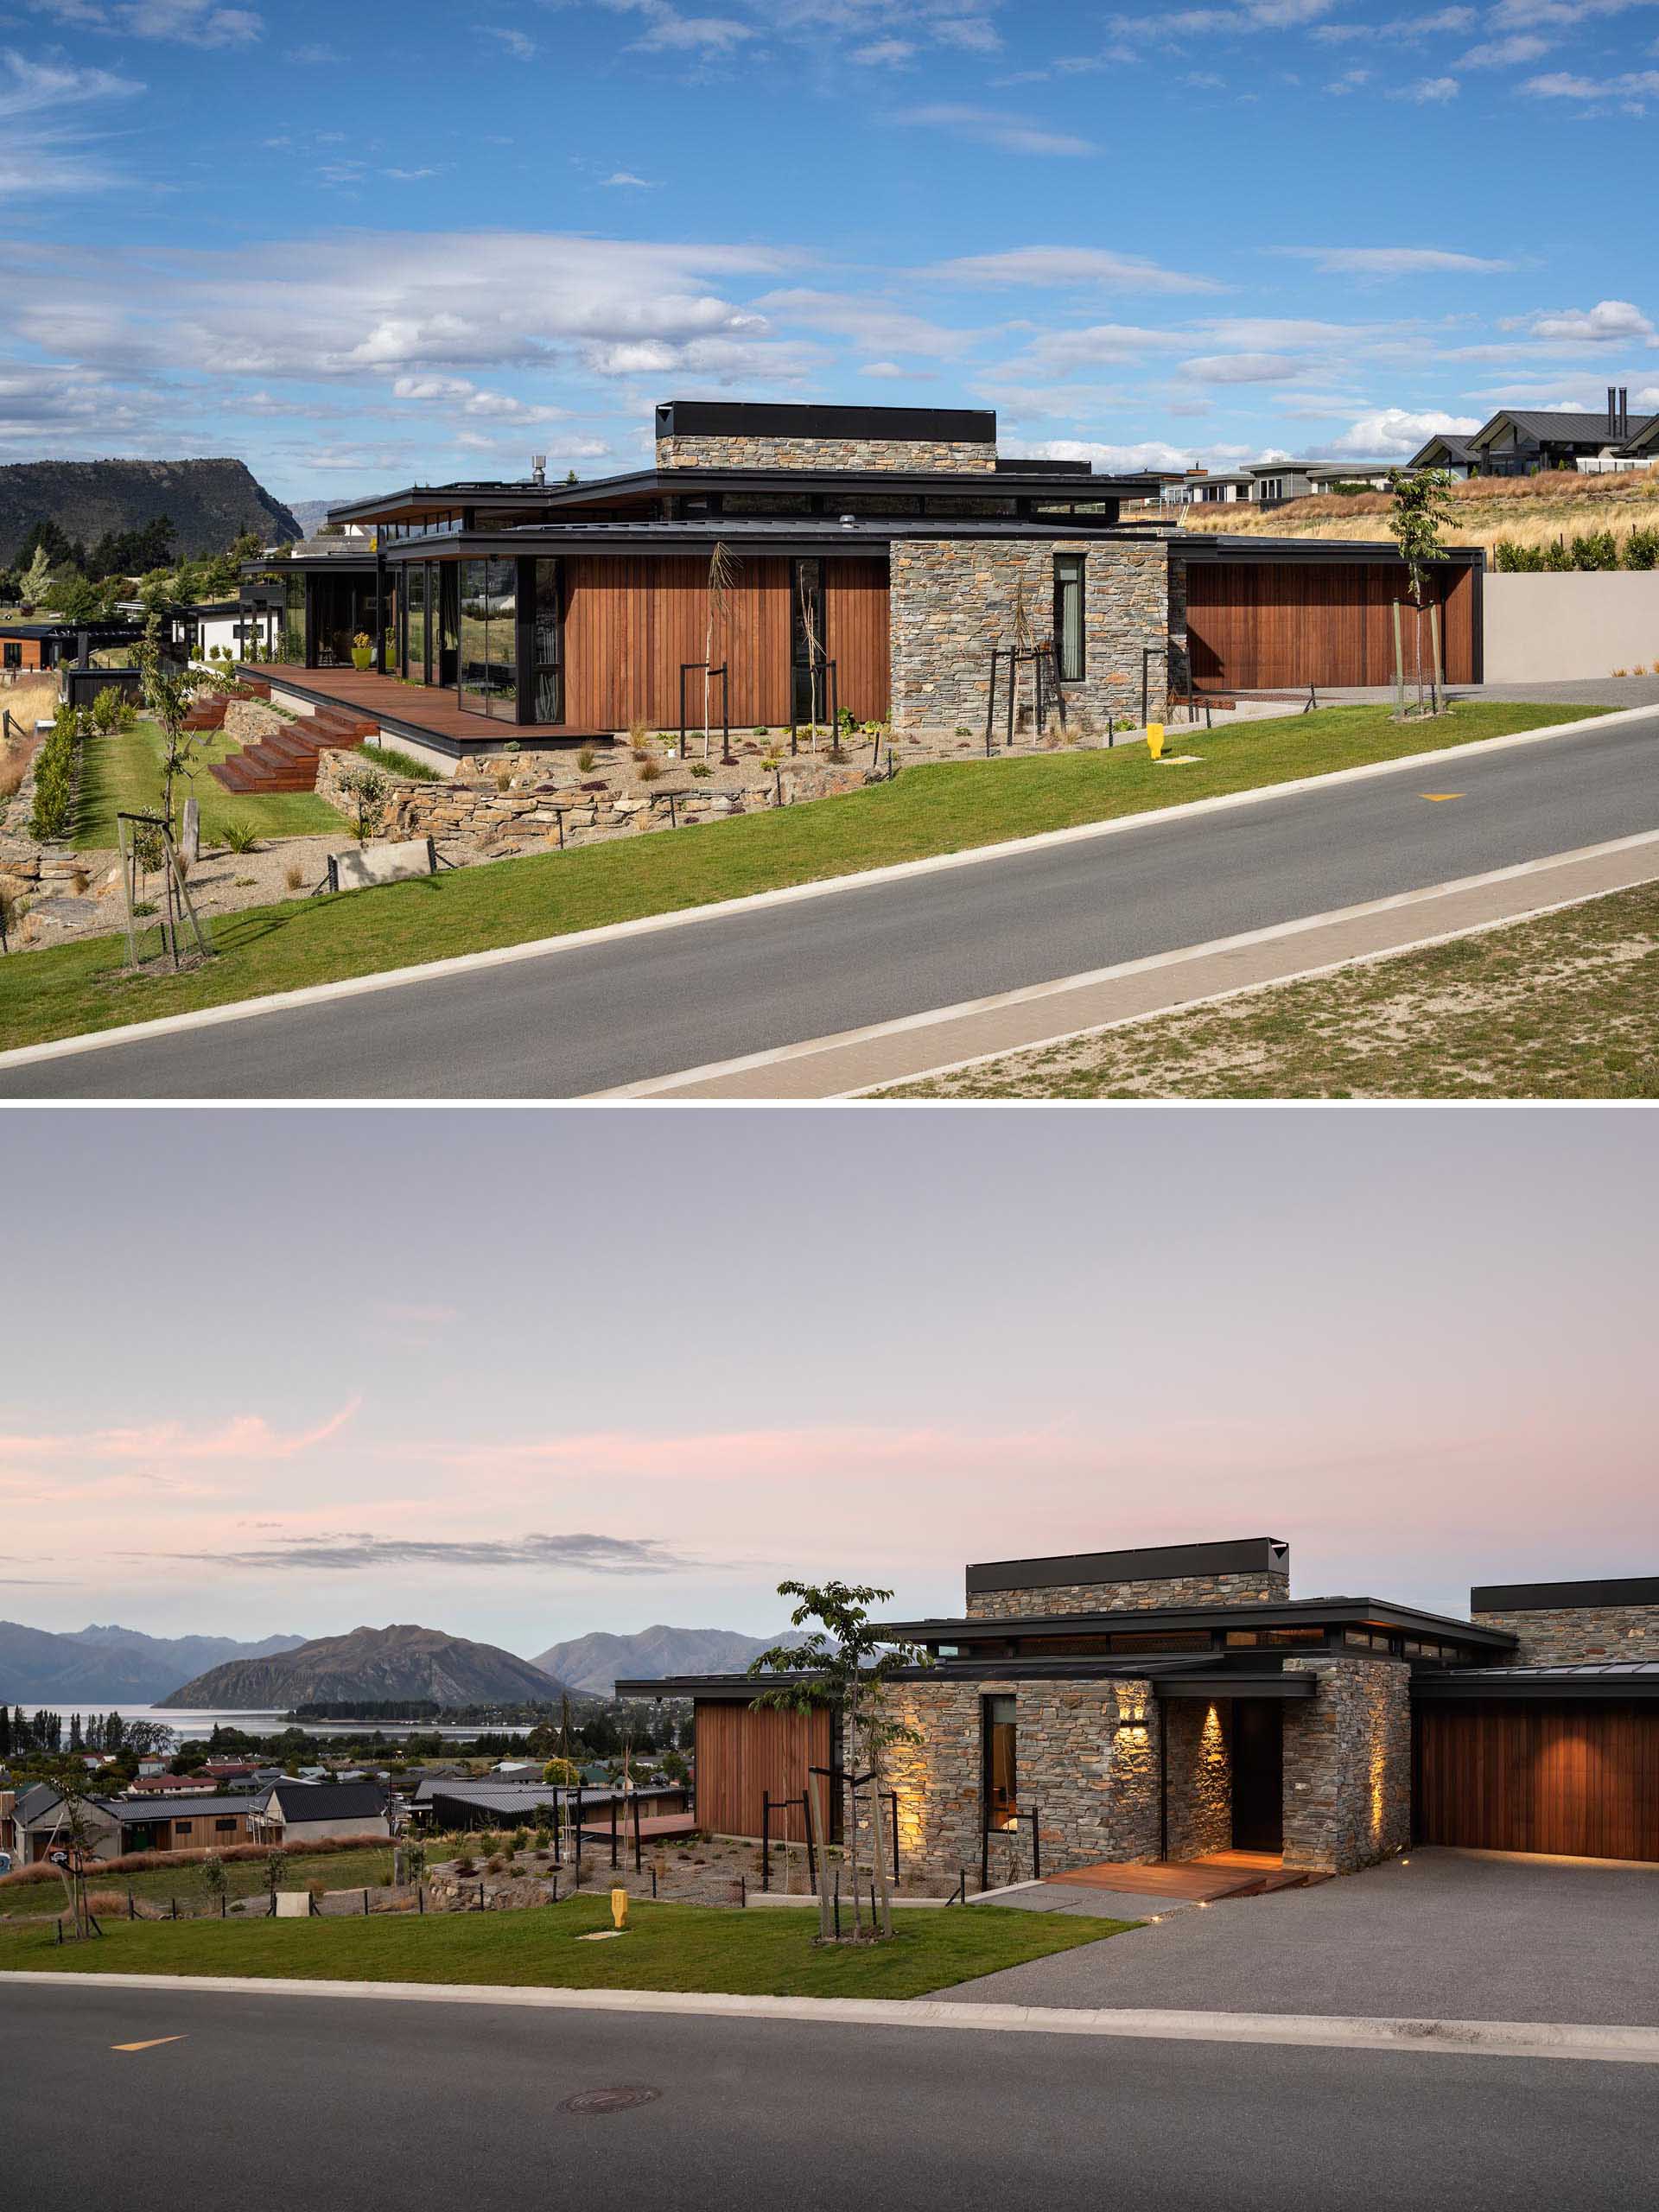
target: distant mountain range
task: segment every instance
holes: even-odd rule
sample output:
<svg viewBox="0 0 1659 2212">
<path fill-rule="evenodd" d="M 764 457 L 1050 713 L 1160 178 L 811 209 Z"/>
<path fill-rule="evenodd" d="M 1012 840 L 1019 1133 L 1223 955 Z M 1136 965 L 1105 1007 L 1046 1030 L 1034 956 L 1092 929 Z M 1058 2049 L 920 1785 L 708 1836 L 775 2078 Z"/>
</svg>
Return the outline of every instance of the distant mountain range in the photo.
<svg viewBox="0 0 1659 2212">
<path fill-rule="evenodd" d="M 597 1632 L 552 1645 L 537 1657 L 534 1665 L 567 1682 L 572 1692 L 610 1698 L 619 1678 L 660 1679 L 671 1675 L 741 1671 L 760 1653 L 779 1643 L 799 1640 L 794 1630 L 766 1638 L 714 1629 L 679 1629 L 658 1624 L 631 1636 Z"/>
<path fill-rule="evenodd" d="M 212 1667 L 157 1701 L 169 1707 L 221 1710 L 285 1708 L 301 1702 L 425 1700 L 445 1705 L 551 1701 L 565 1686 L 536 1666 L 500 1649 L 410 1624 L 376 1629 L 362 1626 L 346 1635 L 303 1642 L 266 1658 L 245 1657 Z"/>
<path fill-rule="evenodd" d="M 200 1635 L 164 1639 L 116 1625 L 92 1625 L 76 1632 L 49 1632 L 11 1622 L 0 1622 L 0 1700 L 7 1703 L 102 1705 L 154 1703 L 166 1695 L 183 1676 L 232 1660 L 257 1660 L 303 1643 L 300 1636 L 274 1636 L 255 1642 Z"/>
<path fill-rule="evenodd" d="M 350 504 L 351 495 L 342 494 L 331 498 L 293 502 L 288 510 L 301 525 L 303 534 L 308 537 L 313 537 L 327 518 L 332 506 Z"/>
<path fill-rule="evenodd" d="M 175 525 L 175 550 L 182 556 L 197 557 L 223 552 L 242 531 L 257 531 L 267 543 L 296 539 L 303 533 L 295 514 L 265 491 L 239 459 L 172 461 L 104 460 L 92 461 L 42 461 L 0 465 L 0 565 L 12 561 L 35 523 L 54 521 L 69 539 L 92 546 L 105 532 L 126 532 L 166 515 Z"/>
</svg>

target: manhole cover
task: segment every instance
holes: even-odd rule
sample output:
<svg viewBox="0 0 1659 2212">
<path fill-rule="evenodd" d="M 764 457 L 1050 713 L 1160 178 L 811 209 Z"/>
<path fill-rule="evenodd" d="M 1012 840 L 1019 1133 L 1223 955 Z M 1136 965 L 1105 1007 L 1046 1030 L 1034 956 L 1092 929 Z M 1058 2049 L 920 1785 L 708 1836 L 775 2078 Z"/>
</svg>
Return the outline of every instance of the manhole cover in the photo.
<svg viewBox="0 0 1659 2212">
<path fill-rule="evenodd" d="M 561 2109 L 567 2113 L 582 2116 L 606 2113 L 639 2107 L 658 2100 L 662 2092 L 643 2084 L 595 2089 L 575 2094 L 563 2101 Z"/>
</svg>

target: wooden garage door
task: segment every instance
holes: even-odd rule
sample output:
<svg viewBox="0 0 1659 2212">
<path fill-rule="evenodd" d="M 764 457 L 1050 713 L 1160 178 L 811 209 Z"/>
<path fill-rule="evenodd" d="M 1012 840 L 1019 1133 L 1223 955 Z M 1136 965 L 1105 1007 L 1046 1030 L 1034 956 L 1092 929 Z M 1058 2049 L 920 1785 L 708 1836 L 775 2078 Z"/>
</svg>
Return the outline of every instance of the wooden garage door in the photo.
<svg viewBox="0 0 1659 2212">
<path fill-rule="evenodd" d="M 1425 1705 L 1415 1714 L 1415 1832 L 1421 1843 L 1659 1861 L 1659 1707 L 1648 1703 L 1494 1700 L 1469 1705 Z"/>
<path fill-rule="evenodd" d="M 1404 570 L 1398 563 L 1241 561 L 1192 562 L 1186 566 L 1188 649 L 1194 681 L 1203 688 L 1275 689 L 1304 686 L 1385 686 L 1394 681 L 1393 607 L 1407 595 Z M 1475 597 L 1471 570 L 1462 565 L 1440 572 L 1436 581 L 1442 604 L 1442 674 L 1452 683 L 1476 678 L 1473 628 Z"/>
</svg>

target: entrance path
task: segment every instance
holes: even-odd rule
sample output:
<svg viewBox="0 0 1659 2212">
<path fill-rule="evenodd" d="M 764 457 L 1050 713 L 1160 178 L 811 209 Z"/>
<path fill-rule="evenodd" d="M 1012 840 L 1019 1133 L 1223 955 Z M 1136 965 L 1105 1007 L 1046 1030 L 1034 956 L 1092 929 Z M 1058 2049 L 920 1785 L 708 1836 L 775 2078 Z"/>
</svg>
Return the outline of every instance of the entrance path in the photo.
<svg viewBox="0 0 1659 2212">
<path fill-rule="evenodd" d="M 1659 2026 L 1659 1866 L 1423 1849 L 1371 1870 L 1318 1886 L 1177 1911 L 1160 1902 L 1160 1921 L 1097 1945 L 1017 1967 L 951 1989 L 951 2001 L 1084 2008 L 1177 2007 L 1213 2011 Z M 1123 1916 L 1146 1919 L 1147 1900 L 1122 1896 Z"/>
</svg>

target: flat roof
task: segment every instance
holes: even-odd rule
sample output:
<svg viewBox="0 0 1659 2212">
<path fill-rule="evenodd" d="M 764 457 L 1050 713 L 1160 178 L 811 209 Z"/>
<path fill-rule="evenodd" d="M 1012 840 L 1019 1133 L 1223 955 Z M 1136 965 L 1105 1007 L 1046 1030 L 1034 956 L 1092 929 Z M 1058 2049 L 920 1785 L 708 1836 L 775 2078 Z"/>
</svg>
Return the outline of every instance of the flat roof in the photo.
<svg viewBox="0 0 1659 2212">
<path fill-rule="evenodd" d="M 1411 1698 L 1435 1702 L 1548 1698 L 1554 1699 L 1659 1700 L 1659 1660 L 1592 1662 L 1422 1671 L 1413 1676 Z"/>
<path fill-rule="evenodd" d="M 1659 1576 L 1476 1586 L 1471 1589 L 1471 1611 L 1527 1611 L 1638 1605 L 1659 1605 Z"/>
<path fill-rule="evenodd" d="M 1258 1538 L 1038 1557 L 969 1564 L 965 1570 L 968 1593 L 1257 1571 L 1288 1572 L 1289 1547 L 1282 1539 Z"/>
<path fill-rule="evenodd" d="M 995 444 L 997 419 L 994 410 L 777 403 L 682 400 L 659 404 L 655 410 L 655 435 L 768 435 Z"/>
<path fill-rule="evenodd" d="M 1361 563 L 1403 567 L 1399 549 L 1388 541 L 1322 539 L 1217 531 L 1181 531 L 1175 543 L 1182 557 L 1189 562 L 1242 561 Z M 1445 563 L 1484 568 L 1486 556 L 1483 547 L 1455 544 L 1444 547 L 1440 558 Z"/>
</svg>

